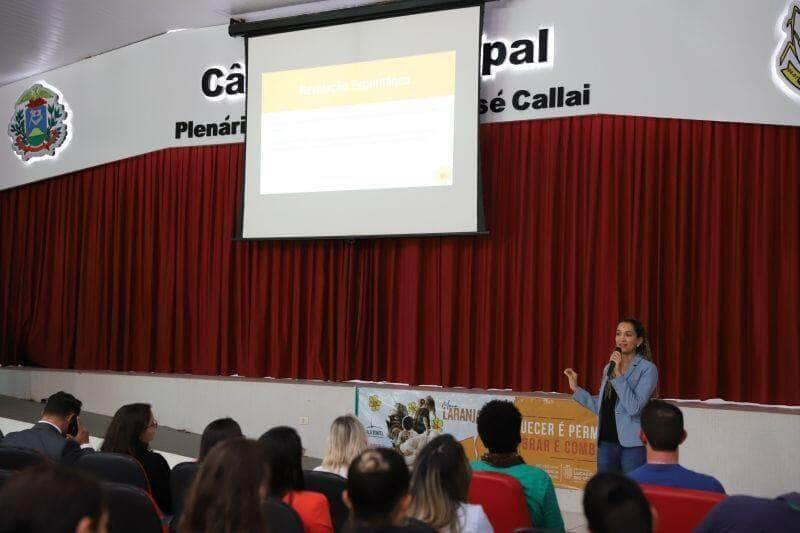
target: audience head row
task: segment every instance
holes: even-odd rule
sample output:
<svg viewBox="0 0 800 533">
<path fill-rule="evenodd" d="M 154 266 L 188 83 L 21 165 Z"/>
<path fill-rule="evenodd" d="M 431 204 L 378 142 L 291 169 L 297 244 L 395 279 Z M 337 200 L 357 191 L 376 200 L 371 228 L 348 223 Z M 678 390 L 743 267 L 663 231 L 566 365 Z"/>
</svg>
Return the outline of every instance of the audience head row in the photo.
<svg viewBox="0 0 800 533">
<path fill-rule="evenodd" d="M 450 434 L 432 437 L 417 454 L 411 472 L 404 457 L 391 448 L 369 449 L 365 429 L 353 415 L 337 417 L 331 424 L 327 451 L 321 467 L 347 475 L 347 488 L 343 496 L 355 524 L 371 528 L 400 525 L 406 518 L 413 518 L 438 530 L 450 530 L 459 519 L 460 506 L 465 505 L 473 471 L 463 448 Z M 265 507 L 269 497 L 280 498 L 306 488 L 302 462 L 304 451 L 300 436 L 292 427 L 280 426 L 268 430 L 256 441 L 244 438 L 239 424 L 229 417 L 210 422 L 202 434 L 198 461 L 201 466 L 188 495 L 178 529 L 185 531 L 262 531 L 268 522 Z M 107 512 L 101 486 L 89 476 L 49 464 L 12 477 L 0 494 L 0 530 L 105 531 Z M 595 533 L 615 531 L 652 531 L 657 518 L 638 484 L 629 477 L 611 473 L 599 473 L 586 486 L 583 502 L 589 529 Z M 158 424 L 149 403 L 123 405 L 112 418 L 101 450 L 135 455 L 152 441 Z M 484 404 L 477 417 L 477 430 L 490 455 L 516 454 L 521 440 L 522 415 L 512 401 L 494 400 Z M 686 437 L 683 416 L 678 407 L 660 400 L 650 400 L 641 412 L 641 436 L 649 451 L 675 454 Z M 47 399 L 43 419 L 60 427 L 76 420 L 83 405 L 73 396 L 60 391 Z M 42 514 L 37 502 L 44 498 L 58 508 L 69 508 L 55 519 L 51 514 Z"/>
</svg>

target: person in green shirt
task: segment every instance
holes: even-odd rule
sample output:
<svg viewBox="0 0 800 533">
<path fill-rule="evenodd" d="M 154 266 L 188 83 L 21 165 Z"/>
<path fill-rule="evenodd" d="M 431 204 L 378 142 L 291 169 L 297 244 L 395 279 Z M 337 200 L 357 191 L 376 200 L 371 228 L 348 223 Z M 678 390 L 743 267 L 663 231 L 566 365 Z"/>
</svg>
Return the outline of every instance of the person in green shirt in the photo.
<svg viewBox="0 0 800 533">
<path fill-rule="evenodd" d="M 481 460 L 470 462 L 474 471 L 489 471 L 510 475 L 519 481 L 523 489 L 533 524 L 537 528 L 563 532 L 564 524 L 552 481 L 545 471 L 535 466 L 526 464 L 517 451 L 521 438 L 522 415 L 511 401 L 492 400 L 484 405 L 478 413 L 477 426 L 480 438 L 489 451 L 481 456 Z"/>
</svg>

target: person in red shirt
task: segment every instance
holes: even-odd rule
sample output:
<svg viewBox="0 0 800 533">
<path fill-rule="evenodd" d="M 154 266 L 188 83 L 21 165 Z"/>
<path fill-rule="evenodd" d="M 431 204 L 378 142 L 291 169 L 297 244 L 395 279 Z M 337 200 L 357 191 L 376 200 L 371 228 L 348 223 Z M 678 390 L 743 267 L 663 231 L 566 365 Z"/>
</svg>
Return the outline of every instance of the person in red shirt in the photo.
<svg viewBox="0 0 800 533">
<path fill-rule="evenodd" d="M 294 509 L 302 520 L 306 533 L 333 533 L 333 528 L 329 505 L 326 497 L 321 493 L 305 490 L 305 485 L 302 468 L 303 449 L 300 437 L 294 429 L 286 426 L 279 426 L 269 430 L 259 438 L 259 442 L 266 451 L 271 472 L 270 481 L 270 495 L 280 498 Z"/>
</svg>

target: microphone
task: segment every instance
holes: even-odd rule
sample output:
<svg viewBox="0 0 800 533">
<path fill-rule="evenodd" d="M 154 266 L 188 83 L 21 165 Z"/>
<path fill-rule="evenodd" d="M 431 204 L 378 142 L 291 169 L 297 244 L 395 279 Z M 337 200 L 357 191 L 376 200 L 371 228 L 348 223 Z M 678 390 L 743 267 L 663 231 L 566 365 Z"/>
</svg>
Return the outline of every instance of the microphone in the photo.
<svg viewBox="0 0 800 533">
<path fill-rule="evenodd" d="M 607 372 L 607 376 L 609 379 L 613 378 L 613 374 L 616 366 L 616 362 L 612 361 L 609 364 Z M 613 351 L 621 354 L 621 351 L 619 347 L 615 347 Z"/>
</svg>

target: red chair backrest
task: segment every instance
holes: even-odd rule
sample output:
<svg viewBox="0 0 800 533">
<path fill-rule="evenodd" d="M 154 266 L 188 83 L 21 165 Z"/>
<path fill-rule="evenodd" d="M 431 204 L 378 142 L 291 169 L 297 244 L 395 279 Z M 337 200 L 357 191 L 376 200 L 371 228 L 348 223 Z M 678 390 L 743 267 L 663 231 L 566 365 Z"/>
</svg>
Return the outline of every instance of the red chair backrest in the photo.
<svg viewBox="0 0 800 533">
<path fill-rule="evenodd" d="M 532 522 L 522 487 L 517 479 L 511 476 L 494 472 L 480 471 L 473 472 L 468 495 L 468 501 L 482 506 L 496 533 L 512 533 L 516 528 L 532 527 Z"/>
<path fill-rule="evenodd" d="M 658 525 L 656 533 L 673 533 L 692 532 L 703 519 L 712 507 L 725 498 L 724 494 L 706 491 L 674 488 L 643 484 L 641 486 L 645 495 L 658 514 Z"/>
</svg>

